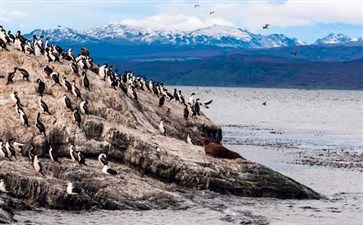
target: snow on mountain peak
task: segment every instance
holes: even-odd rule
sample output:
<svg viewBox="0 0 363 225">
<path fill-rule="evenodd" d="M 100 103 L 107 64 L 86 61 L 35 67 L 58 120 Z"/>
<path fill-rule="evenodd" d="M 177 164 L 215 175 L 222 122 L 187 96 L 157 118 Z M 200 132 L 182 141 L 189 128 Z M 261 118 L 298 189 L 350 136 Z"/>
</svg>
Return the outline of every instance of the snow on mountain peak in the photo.
<svg viewBox="0 0 363 225">
<path fill-rule="evenodd" d="M 315 44 L 329 44 L 346 43 L 352 41 L 352 39 L 348 36 L 344 34 L 339 33 L 339 34 L 330 33 L 325 37 L 316 40 Z"/>
<path fill-rule="evenodd" d="M 230 38 L 232 37 L 241 40 L 249 41 L 252 39 L 250 33 L 239 28 L 227 26 L 218 25 L 214 25 L 209 27 L 198 29 L 190 33 L 194 36 L 201 35 L 208 36 L 216 38 L 224 38 L 222 37 Z"/>
<path fill-rule="evenodd" d="M 41 34 L 56 42 L 111 42 L 115 44 L 121 44 L 130 43 L 137 44 L 160 45 L 191 46 L 210 46 L 236 48 L 265 48 L 291 46 L 301 45 L 301 42 L 294 38 L 289 38 L 281 34 L 277 34 L 265 36 L 258 34 L 254 34 L 242 29 L 234 27 L 218 25 L 214 25 L 209 27 L 201 28 L 191 32 L 180 31 L 158 30 L 148 29 L 120 24 L 110 24 L 80 31 L 69 28 L 61 27 L 57 29 L 41 30 L 35 30 L 28 36 L 30 37 L 34 34 L 40 35 Z"/>
</svg>

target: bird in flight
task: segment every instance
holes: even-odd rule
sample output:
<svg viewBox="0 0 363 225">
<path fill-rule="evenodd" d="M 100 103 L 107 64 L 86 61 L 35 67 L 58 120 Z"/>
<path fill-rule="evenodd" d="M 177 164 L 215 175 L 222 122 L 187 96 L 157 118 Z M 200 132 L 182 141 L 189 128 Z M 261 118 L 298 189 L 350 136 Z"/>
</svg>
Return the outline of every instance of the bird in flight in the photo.
<svg viewBox="0 0 363 225">
<path fill-rule="evenodd" d="M 211 11 L 209 14 L 211 15 L 215 13 L 215 11 Z"/>
<path fill-rule="evenodd" d="M 197 3 L 194 7 L 195 8 L 200 7 Z"/>
<path fill-rule="evenodd" d="M 263 29 L 268 29 L 269 28 L 269 24 L 267 24 L 263 26 Z"/>
<path fill-rule="evenodd" d="M 297 55 L 297 51 L 295 51 L 291 52 L 292 57 L 293 56 L 296 56 Z"/>
</svg>

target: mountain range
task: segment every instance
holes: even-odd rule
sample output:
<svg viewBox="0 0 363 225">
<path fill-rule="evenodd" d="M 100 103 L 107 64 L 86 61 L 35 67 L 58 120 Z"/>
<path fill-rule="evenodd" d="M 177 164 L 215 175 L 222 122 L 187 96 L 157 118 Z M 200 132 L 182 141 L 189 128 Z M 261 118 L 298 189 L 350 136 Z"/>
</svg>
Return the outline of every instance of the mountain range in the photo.
<svg viewBox="0 0 363 225">
<path fill-rule="evenodd" d="M 84 30 L 78 30 L 62 27 L 56 29 L 42 30 L 38 29 L 25 36 L 29 38 L 33 36 L 42 34 L 52 42 L 60 45 L 66 49 L 71 48 L 77 50 L 81 47 L 89 48 L 96 63 L 107 63 L 115 65 L 119 70 L 126 69 L 131 69 L 168 84 L 185 85 L 278 87 L 363 89 L 363 76 L 360 75 L 363 70 L 363 38 L 355 39 L 343 34 L 330 34 L 309 44 L 282 34 L 263 35 L 250 32 L 239 28 L 215 25 L 189 32 L 146 29 L 117 24 L 103 26 Z M 230 79 L 223 79 L 227 74 Z M 298 53 L 293 56 L 291 52 Z"/>
<path fill-rule="evenodd" d="M 39 29 L 35 30 L 28 35 L 30 37 L 34 34 L 38 35 L 42 34 L 54 42 L 71 43 L 106 43 L 122 45 L 172 45 L 182 47 L 212 46 L 226 48 L 266 48 L 283 47 L 307 45 L 307 43 L 296 39 L 288 37 L 282 34 L 263 35 L 259 34 L 255 34 L 243 29 L 234 27 L 215 25 L 208 27 L 195 30 L 190 32 L 146 29 L 118 24 L 107 24 L 109 25 L 83 30 L 79 30 L 63 27 L 56 29 L 41 30 Z M 330 34 L 318 40 L 313 44 L 321 45 L 319 44 L 345 43 L 353 41 L 362 41 L 362 38 L 358 39 L 353 39 L 343 34 Z"/>
</svg>

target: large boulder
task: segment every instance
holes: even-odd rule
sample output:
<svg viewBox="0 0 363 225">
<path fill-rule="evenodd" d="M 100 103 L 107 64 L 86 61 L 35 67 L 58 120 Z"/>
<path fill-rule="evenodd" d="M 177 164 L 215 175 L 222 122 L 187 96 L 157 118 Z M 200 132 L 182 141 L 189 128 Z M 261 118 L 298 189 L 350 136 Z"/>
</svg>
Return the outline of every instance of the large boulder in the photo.
<svg viewBox="0 0 363 225">
<path fill-rule="evenodd" d="M 2 115 L 0 122 L 0 137 L 5 141 L 13 138 L 26 144 L 22 153 L 25 157 L 19 156 L 17 160 L 11 161 L 4 159 L 0 162 L 0 178 L 4 179 L 10 194 L 33 205 L 57 209 L 89 209 L 95 207 L 110 209 L 144 209 L 174 207 L 184 207 L 185 203 L 182 196 L 173 191 L 175 185 L 182 188 L 197 190 L 201 189 L 240 196 L 306 199 L 318 199 L 323 197 L 309 188 L 283 175 L 257 163 L 249 161 L 217 159 L 205 155 L 203 149 L 197 141 L 194 146 L 186 143 L 188 133 L 195 141 L 202 135 L 218 143 L 222 140 L 221 128 L 203 115 L 185 120 L 183 116 L 184 106 L 173 101 L 166 101 L 164 108 L 158 106 L 158 98 L 150 92 L 138 90 L 139 103 L 135 102 L 120 90 L 109 87 L 99 76 L 91 71 L 87 72 L 91 85 L 91 92 L 82 87 L 81 76 L 70 73 L 67 61 L 49 65 L 62 76 L 66 76 L 68 80 L 74 80 L 81 91 L 83 98 L 88 99 L 91 115 L 82 115 L 82 122 L 80 127 L 73 121 L 72 112 L 63 106 L 62 97 L 65 93 L 70 98 L 74 107 L 79 107 L 80 101 L 64 88 L 54 84 L 41 69 L 49 63 L 44 57 L 33 57 L 12 49 L 10 52 L 0 51 L 0 75 L 6 76 L 16 66 L 26 69 L 30 74 L 30 81 L 23 80 L 17 74 L 12 84 L 6 86 L 6 79 L 0 79 L 0 111 Z M 40 110 L 38 104 L 38 96 L 35 90 L 37 78 L 43 79 L 48 88 L 43 100 L 49 105 L 51 115 L 41 114 L 41 120 L 46 128 L 47 137 L 39 133 L 35 125 L 37 114 Z M 23 126 L 15 112 L 14 104 L 10 99 L 10 93 L 17 91 L 29 120 L 30 127 Z M 27 157 L 30 145 L 33 145 L 36 153 L 40 156 L 46 176 L 36 174 Z M 99 153 L 107 153 L 112 167 L 120 173 L 116 176 L 105 175 L 101 171 L 102 167 L 97 160 Z M 87 166 L 78 166 L 69 159 L 69 149 L 71 145 L 85 153 Z M 47 151 L 49 142 L 60 155 L 62 164 L 50 162 Z M 67 195 L 66 185 L 69 181 L 84 189 L 85 193 L 78 195 Z M 161 135 L 158 128 L 161 118 L 165 121 L 166 136 Z"/>
</svg>

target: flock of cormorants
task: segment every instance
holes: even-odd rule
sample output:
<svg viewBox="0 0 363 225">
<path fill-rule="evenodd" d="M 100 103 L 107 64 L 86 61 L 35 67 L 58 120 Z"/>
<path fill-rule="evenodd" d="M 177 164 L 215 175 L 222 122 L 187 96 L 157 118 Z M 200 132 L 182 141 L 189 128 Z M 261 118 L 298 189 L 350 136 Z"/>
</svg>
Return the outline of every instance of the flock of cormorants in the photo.
<svg viewBox="0 0 363 225">
<path fill-rule="evenodd" d="M 122 74 L 119 74 L 117 69 L 114 70 L 112 65 L 105 64 L 98 67 L 94 65 L 93 61 L 88 50 L 82 47 L 80 53 L 76 58 L 72 49 L 65 51 L 62 47 L 49 43 L 48 39 L 42 36 L 38 37 L 34 35 L 32 41 L 26 39 L 19 30 L 14 37 L 10 30 L 7 33 L 4 28 L 0 25 L 0 48 L 6 51 L 10 51 L 8 47 L 12 45 L 14 49 L 35 57 L 46 57 L 49 63 L 63 62 L 69 62 L 70 69 L 73 74 L 82 77 L 82 87 L 77 87 L 75 81 L 69 82 L 65 75 L 61 75 L 48 66 L 43 67 L 44 74 L 51 79 L 54 85 L 58 85 L 64 88 L 68 92 L 80 100 L 79 107 L 74 105 L 66 93 L 63 96 L 64 107 L 72 112 L 74 121 L 78 127 L 82 127 L 82 115 L 87 115 L 91 113 L 88 107 L 88 102 L 82 94 L 81 89 L 91 91 L 91 84 L 87 74 L 88 69 L 94 72 L 111 88 L 122 91 L 137 104 L 140 104 L 137 93 L 139 91 L 146 91 L 151 93 L 159 98 L 159 107 L 163 107 L 166 100 L 173 101 L 184 105 L 183 117 L 186 121 L 190 116 L 195 117 L 200 116 L 200 106 L 208 107 L 212 100 L 201 104 L 199 98 L 195 99 L 195 93 L 192 93 L 187 102 L 180 91 L 175 88 L 171 94 L 161 82 L 156 82 L 143 76 L 136 76 L 130 71 L 126 71 Z M 39 95 L 38 104 L 41 111 L 37 115 L 36 126 L 40 133 L 47 137 L 46 127 L 41 120 L 41 112 L 52 115 L 47 103 L 42 98 L 48 88 L 46 84 L 41 78 L 36 79 L 36 90 Z M 16 160 L 16 151 L 21 152 L 25 144 L 18 142 L 11 138 L 5 143 L 0 138 L 0 158 L 6 158 L 10 160 L 14 157 Z M 29 127 L 29 121 L 17 92 L 13 92 L 10 96 L 15 105 L 15 110 L 21 122 L 24 126 Z M 19 75 L 23 80 L 30 81 L 30 76 L 29 72 L 22 68 L 14 67 L 13 71 L 8 73 L 6 85 L 13 85 L 15 76 Z M 42 165 L 34 151 L 34 147 L 32 143 L 27 154 L 36 172 L 36 173 L 44 175 Z M 86 165 L 85 158 L 83 151 L 76 151 L 74 145 L 71 145 L 69 150 L 70 158 L 80 165 Z M 106 174 L 114 175 L 118 173 L 114 170 L 109 168 L 106 154 L 103 153 L 99 155 L 98 159 L 103 167 L 102 172 Z M 60 163 L 57 153 L 52 144 L 46 141 L 46 145 L 49 157 L 52 161 Z M 67 192 L 71 194 L 81 193 L 83 190 L 73 187 L 73 183 L 68 183 Z M 162 119 L 159 125 L 159 130 L 162 135 L 167 135 Z M 0 183 L 0 189 L 6 191 L 3 179 Z M 186 142 L 192 144 L 191 139 L 188 134 Z M 165 113 L 170 114 L 170 107 Z"/>
</svg>

